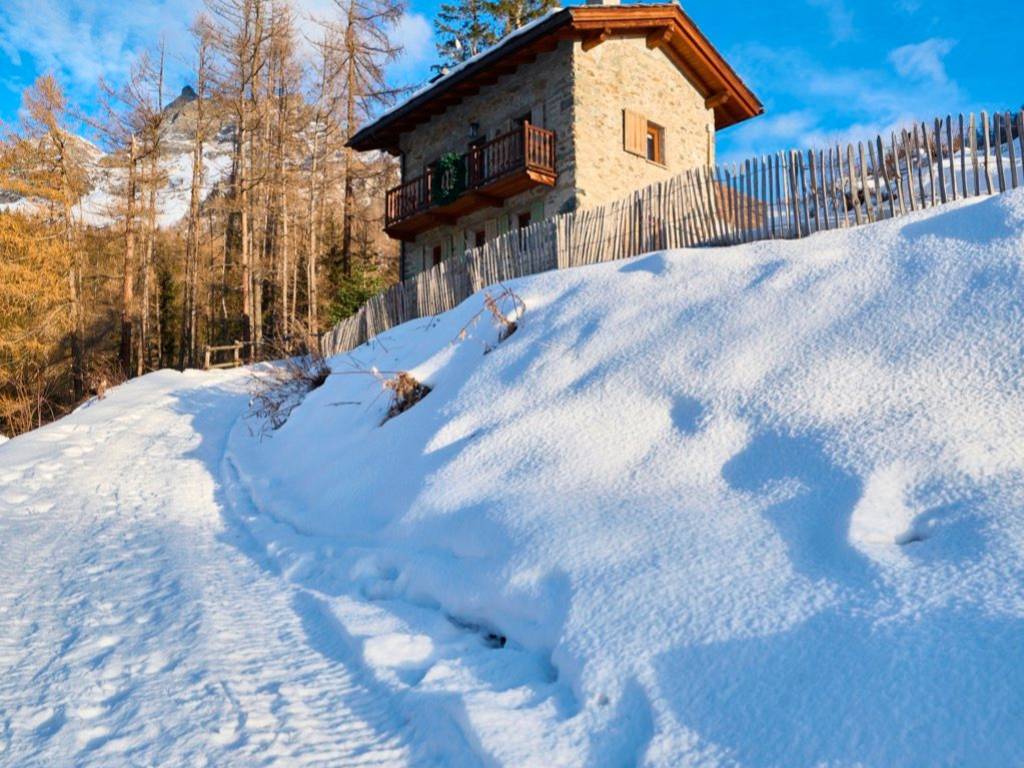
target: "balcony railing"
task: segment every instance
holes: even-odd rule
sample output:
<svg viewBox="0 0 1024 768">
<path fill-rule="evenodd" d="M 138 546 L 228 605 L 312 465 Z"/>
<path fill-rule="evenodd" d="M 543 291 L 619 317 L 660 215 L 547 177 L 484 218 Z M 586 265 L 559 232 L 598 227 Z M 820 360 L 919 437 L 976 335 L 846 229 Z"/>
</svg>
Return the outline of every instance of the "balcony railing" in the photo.
<svg viewBox="0 0 1024 768">
<path fill-rule="evenodd" d="M 528 124 L 474 147 L 459 158 L 459 162 L 448 165 L 443 172 L 428 172 L 388 191 L 386 203 L 386 228 L 393 236 L 409 236 L 487 205 L 500 204 L 502 200 L 538 184 L 554 185 L 556 177 L 556 133 Z"/>
</svg>

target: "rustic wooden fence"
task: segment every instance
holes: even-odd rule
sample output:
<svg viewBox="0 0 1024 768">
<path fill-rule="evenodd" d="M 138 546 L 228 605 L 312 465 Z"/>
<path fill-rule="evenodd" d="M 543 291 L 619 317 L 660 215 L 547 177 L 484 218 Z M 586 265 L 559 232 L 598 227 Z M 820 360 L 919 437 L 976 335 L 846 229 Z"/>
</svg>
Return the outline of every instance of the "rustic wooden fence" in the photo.
<svg viewBox="0 0 1024 768">
<path fill-rule="evenodd" d="M 246 361 L 256 356 L 254 351 L 257 347 L 252 342 L 236 341 L 231 344 L 225 345 L 206 345 L 204 349 L 204 369 L 208 370 L 215 369 L 240 367 Z M 230 353 L 226 357 L 224 353 Z"/>
<path fill-rule="evenodd" d="M 611 261 L 662 249 L 730 245 L 768 239 L 792 239 L 896 217 L 967 197 L 996 194 L 1024 185 L 1024 112 L 946 117 L 853 145 L 780 153 L 735 164 L 696 169 L 640 190 L 619 201 L 542 220 L 449 259 L 373 297 L 353 316 L 342 321 L 322 337 L 321 346 L 325 356 L 344 352 L 403 322 L 448 311 L 487 285 L 548 270 Z"/>
</svg>

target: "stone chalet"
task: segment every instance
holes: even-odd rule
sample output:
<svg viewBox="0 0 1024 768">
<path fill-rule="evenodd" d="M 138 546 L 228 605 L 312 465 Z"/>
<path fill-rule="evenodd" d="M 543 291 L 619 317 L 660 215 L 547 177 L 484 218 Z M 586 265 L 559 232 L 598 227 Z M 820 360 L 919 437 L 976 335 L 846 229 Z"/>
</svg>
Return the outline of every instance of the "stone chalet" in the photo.
<svg viewBox="0 0 1024 768">
<path fill-rule="evenodd" d="M 385 229 L 391 237 L 401 240 L 401 277 L 408 278 L 448 257 L 506 232 L 559 213 L 607 203 L 649 184 L 714 161 L 716 131 L 761 114 L 764 107 L 677 4 L 591 5 L 558 9 L 513 33 L 491 48 L 446 73 L 353 135 L 349 145 L 358 151 L 385 150 L 401 158 L 401 184 L 387 193 Z"/>
</svg>

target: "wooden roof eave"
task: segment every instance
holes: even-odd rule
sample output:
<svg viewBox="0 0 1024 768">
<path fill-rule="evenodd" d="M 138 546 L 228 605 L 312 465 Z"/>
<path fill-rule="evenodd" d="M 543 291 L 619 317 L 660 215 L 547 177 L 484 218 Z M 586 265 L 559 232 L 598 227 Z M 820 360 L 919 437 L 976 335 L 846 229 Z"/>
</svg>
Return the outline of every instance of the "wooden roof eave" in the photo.
<svg viewBox="0 0 1024 768">
<path fill-rule="evenodd" d="M 428 88 L 392 112 L 357 131 L 347 144 L 358 151 L 384 149 L 396 155 L 400 153 L 399 136 L 467 97 L 471 93 L 465 92 L 455 101 L 450 101 L 440 108 L 436 102 L 455 89 L 474 89 L 473 94 L 541 54 L 555 49 L 560 41 L 566 37 L 562 30 L 572 19 L 568 9 L 551 14 L 527 34 L 486 52 L 471 66 L 456 72 L 438 83 L 437 88 Z"/>
<path fill-rule="evenodd" d="M 585 49 L 593 48 L 615 34 L 647 35 L 650 45 L 652 35 L 664 36 L 657 44 L 702 94 L 714 110 L 716 127 L 720 129 L 763 113 L 763 107 L 754 95 L 678 5 L 647 5 L 643 6 L 577 6 L 556 12 L 525 34 L 484 54 L 477 62 L 439 82 L 436 88 L 428 88 L 392 113 L 363 128 L 351 138 L 349 145 L 358 150 L 383 149 L 397 155 L 401 135 L 471 96 L 544 53 L 554 50 L 563 39 L 583 40 Z"/>
<path fill-rule="evenodd" d="M 572 8 L 573 18 L 572 27 L 580 37 L 585 38 L 595 34 L 595 30 L 612 34 L 645 34 L 650 45 L 652 37 L 665 37 L 659 46 L 702 93 L 705 98 L 711 98 L 725 92 L 729 97 L 720 101 L 714 106 L 717 128 L 723 128 L 763 113 L 763 106 L 735 72 L 678 5 L 643 5 L 644 12 L 633 12 L 628 19 L 616 15 L 616 6 L 585 6 Z M 686 56 L 686 52 L 695 52 L 713 77 L 705 77 L 691 65 Z"/>
</svg>

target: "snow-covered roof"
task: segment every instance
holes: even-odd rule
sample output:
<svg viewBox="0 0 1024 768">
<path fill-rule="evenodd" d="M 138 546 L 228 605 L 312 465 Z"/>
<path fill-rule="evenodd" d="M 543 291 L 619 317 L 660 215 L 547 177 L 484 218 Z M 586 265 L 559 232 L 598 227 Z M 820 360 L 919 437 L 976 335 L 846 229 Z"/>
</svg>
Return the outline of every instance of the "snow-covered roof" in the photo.
<svg viewBox="0 0 1024 768">
<path fill-rule="evenodd" d="M 565 36 L 583 39 L 610 34 L 663 34 L 662 44 L 669 55 L 706 97 L 717 97 L 709 106 L 715 109 L 717 127 L 724 127 L 760 114 L 763 110 L 761 103 L 678 5 L 673 3 L 620 6 L 578 6 L 557 8 L 509 34 L 492 47 L 473 56 L 423 85 L 401 102 L 382 113 L 352 137 L 348 144 L 357 150 L 384 149 L 398 154 L 398 136 L 447 108 L 453 91 L 457 99 L 468 96 L 493 81 L 493 66 L 514 56 L 513 63 L 522 63 L 553 47 L 552 41 Z"/>
<path fill-rule="evenodd" d="M 465 70 L 475 65 L 486 57 L 502 53 L 507 48 L 524 36 L 531 32 L 554 16 L 566 12 L 565 8 L 557 7 L 519 28 L 502 38 L 493 45 L 452 66 L 445 68 L 439 76 L 435 76 L 409 94 L 406 98 L 384 111 L 376 118 L 375 123 L 381 121 L 422 96 L 436 89 L 443 89 L 447 82 Z"/>
</svg>

